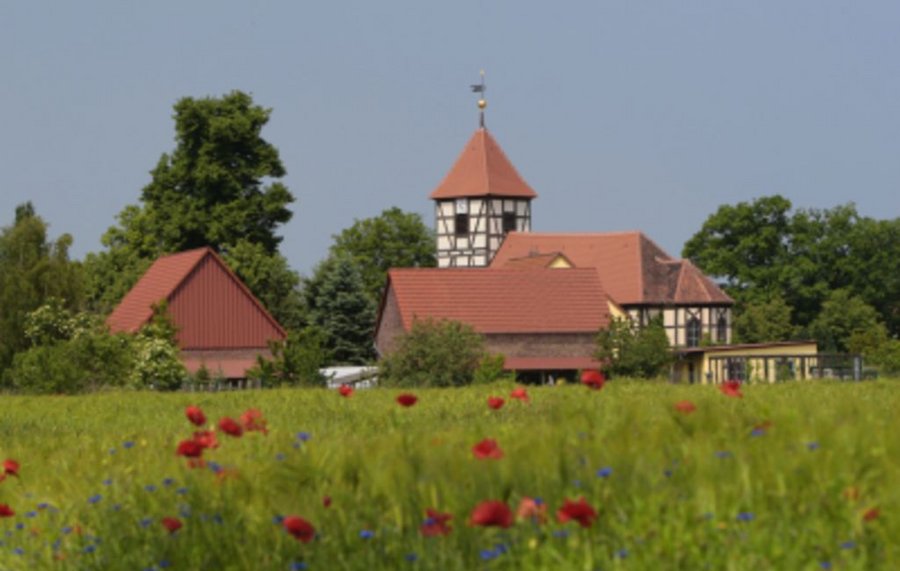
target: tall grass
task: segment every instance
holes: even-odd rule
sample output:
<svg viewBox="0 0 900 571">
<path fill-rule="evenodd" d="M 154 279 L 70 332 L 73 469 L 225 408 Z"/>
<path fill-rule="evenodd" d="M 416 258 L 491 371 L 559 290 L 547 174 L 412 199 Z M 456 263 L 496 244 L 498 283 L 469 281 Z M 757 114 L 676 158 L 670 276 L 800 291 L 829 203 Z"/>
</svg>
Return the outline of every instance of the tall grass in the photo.
<svg viewBox="0 0 900 571">
<path fill-rule="evenodd" d="M 743 399 L 726 398 L 713 387 L 654 385 L 617 381 L 596 392 L 577 386 L 529 389 L 530 403 L 508 401 L 500 411 L 487 408 L 488 395 L 507 396 L 513 385 L 416 391 L 421 401 L 409 409 L 395 404 L 396 391 L 374 389 L 343 398 L 331 390 L 280 390 L 206 394 L 111 393 L 74 397 L 4 397 L 0 426 L 0 456 L 21 462 L 20 476 L 0 482 L 0 500 L 18 513 L 0 520 L 0 569 L 239 569 L 258 570 L 413 569 L 900 569 L 900 382 L 845 383 L 815 382 L 746 387 Z M 220 447 L 204 455 L 221 469 L 191 469 L 175 453 L 177 443 L 193 434 L 183 410 L 190 403 L 203 408 L 211 422 L 257 407 L 267 418 L 271 432 L 234 438 L 219 433 Z M 548 522 L 521 521 L 506 530 L 468 526 L 471 510 L 482 500 L 501 499 L 514 510 L 523 497 L 539 497 L 548 507 Z M 565 499 L 585 498 L 599 513 L 591 528 L 556 523 L 555 512 Z M 428 507 L 453 514 L 452 534 L 425 538 L 419 531 Z M 299 515 L 316 526 L 316 540 L 304 545 L 286 533 L 278 521 L 285 515 Z M 476 460 L 470 448 L 486 436 L 497 440 L 506 455 L 501 460 Z M 178 517 L 184 526 L 172 535 L 159 522 L 165 516 Z M 697 405 L 694 414 L 679 414 L 672 405 L 687 398 Z M 875 507 L 880 516 L 867 522 L 862 516 Z"/>
</svg>

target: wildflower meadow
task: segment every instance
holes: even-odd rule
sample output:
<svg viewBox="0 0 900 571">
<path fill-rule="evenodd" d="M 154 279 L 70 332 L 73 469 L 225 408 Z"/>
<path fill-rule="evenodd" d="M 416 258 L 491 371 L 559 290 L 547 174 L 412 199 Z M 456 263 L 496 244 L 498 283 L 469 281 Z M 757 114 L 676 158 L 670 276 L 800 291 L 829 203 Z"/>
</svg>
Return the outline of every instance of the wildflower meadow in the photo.
<svg viewBox="0 0 900 571">
<path fill-rule="evenodd" d="M 120 570 L 560 569 L 564 570 L 665 569 L 900 569 L 900 380 L 855 383 L 820 381 L 772 385 L 686 386 L 586 378 L 587 385 L 524 387 L 508 384 L 412 391 L 295 389 L 208 393 L 111 392 L 81 396 L 4 396 L 0 427 L 0 569 Z"/>
</svg>

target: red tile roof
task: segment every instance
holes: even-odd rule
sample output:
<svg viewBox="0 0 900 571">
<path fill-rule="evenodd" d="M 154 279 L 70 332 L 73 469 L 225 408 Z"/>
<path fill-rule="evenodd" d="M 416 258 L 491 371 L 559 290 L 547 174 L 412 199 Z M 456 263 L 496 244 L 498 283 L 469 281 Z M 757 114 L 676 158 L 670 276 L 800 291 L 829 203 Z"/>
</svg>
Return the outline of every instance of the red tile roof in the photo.
<svg viewBox="0 0 900 571">
<path fill-rule="evenodd" d="M 548 233 L 512 232 L 507 235 L 491 263 L 491 268 L 503 268 L 510 261 L 519 258 L 558 252 L 564 254 L 577 268 L 596 268 L 607 292 L 619 304 L 699 304 L 717 303 L 730 304 L 734 301 L 689 261 L 672 258 L 640 231 L 610 233 Z"/>
<path fill-rule="evenodd" d="M 507 357 L 504 362 L 504 370 L 511 370 L 521 371 L 534 370 L 567 370 L 590 369 L 598 369 L 602 367 L 602 363 L 590 357 Z"/>
<path fill-rule="evenodd" d="M 524 181 L 495 140 L 485 128 L 478 128 L 445 178 L 431 194 L 430 199 L 442 199 L 487 196 L 522 198 L 531 199 L 537 197 L 535 191 Z"/>
<path fill-rule="evenodd" d="M 453 269 L 390 269 L 388 286 L 395 294 L 404 329 L 409 330 L 415 318 L 451 319 L 468 323 L 481 333 L 566 333 L 595 332 L 608 324 L 610 318 L 608 299 L 594 269 L 499 269 L 477 268 Z"/>
</svg>

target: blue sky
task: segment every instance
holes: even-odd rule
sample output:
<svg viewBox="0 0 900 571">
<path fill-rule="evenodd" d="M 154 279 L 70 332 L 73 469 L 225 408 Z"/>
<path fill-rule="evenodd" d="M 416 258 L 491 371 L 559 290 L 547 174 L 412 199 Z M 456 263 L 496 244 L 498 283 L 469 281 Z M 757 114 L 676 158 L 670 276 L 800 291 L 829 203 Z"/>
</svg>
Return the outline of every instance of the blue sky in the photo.
<svg viewBox="0 0 900 571">
<path fill-rule="evenodd" d="M 0 225 L 11 224 L 15 205 L 29 199 L 51 226 L 51 234 L 72 233 L 75 258 L 101 248 L 99 238 L 125 204 L 135 203 L 160 155 L 174 148 L 172 106 L 182 96 L 220 95 L 236 88 L 251 93 L 257 103 L 275 110 L 263 135 L 278 147 L 288 172 L 285 182 L 297 198 L 293 220 L 283 228 L 282 253 L 304 275 L 326 254 L 333 233 L 393 205 L 418 213 L 433 224 L 429 192 L 439 183 L 478 124 L 474 97 L 467 88 L 485 68 L 488 85 L 487 125 L 539 197 L 533 205 L 534 231 L 604 231 L 642 229 L 674 256 L 717 206 L 780 192 L 801 207 L 827 208 L 853 201 L 864 215 L 892 219 L 900 214 L 900 3 L 831 1 L 667 2 L 398 1 L 301 2 L 167 1 L 154 2 L 6 2 L 0 8 Z"/>
</svg>

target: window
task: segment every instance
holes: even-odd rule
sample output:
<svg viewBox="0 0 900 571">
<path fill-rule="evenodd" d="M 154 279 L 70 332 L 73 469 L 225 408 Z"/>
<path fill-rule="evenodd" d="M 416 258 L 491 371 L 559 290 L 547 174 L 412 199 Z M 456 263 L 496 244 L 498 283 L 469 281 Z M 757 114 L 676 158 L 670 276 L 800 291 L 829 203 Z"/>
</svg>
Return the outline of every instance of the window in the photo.
<svg viewBox="0 0 900 571">
<path fill-rule="evenodd" d="M 455 217 L 455 235 L 468 235 L 469 231 L 469 218 L 468 214 L 464 213 L 458 213 Z"/>
<path fill-rule="evenodd" d="M 701 337 L 701 325 L 700 320 L 695 317 L 688 318 L 686 325 L 686 345 L 689 347 L 695 347 L 699 346 Z"/>
<path fill-rule="evenodd" d="M 717 322 L 717 341 L 720 343 L 727 343 L 727 337 L 728 331 L 727 320 L 725 315 L 720 315 Z"/>
<path fill-rule="evenodd" d="M 502 216 L 502 230 L 503 234 L 516 230 L 516 214 L 513 212 L 504 212 Z"/>
</svg>

